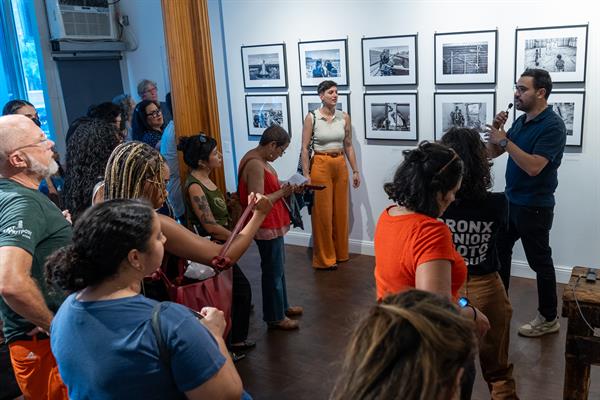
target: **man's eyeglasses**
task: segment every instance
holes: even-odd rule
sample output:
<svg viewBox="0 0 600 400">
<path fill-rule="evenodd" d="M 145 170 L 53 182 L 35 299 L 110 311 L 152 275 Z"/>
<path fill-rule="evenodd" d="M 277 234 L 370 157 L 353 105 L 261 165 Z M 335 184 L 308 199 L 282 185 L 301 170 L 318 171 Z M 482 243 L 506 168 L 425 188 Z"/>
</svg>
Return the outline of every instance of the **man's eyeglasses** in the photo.
<svg viewBox="0 0 600 400">
<path fill-rule="evenodd" d="M 147 114 L 146 115 L 147 117 L 158 118 L 161 114 L 162 116 L 162 111 L 159 109 L 154 110 L 154 111 Z"/>
<path fill-rule="evenodd" d="M 143 93 L 157 93 L 157 88 L 155 87 L 151 87 L 153 88 L 150 88 L 144 91 L 146 92 Z"/>
<path fill-rule="evenodd" d="M 529 90 L 529 88 L 524 86 L 516 85 L 513 86 L 514 91 L 521 93 L 523 93 Z"/>
<path fill-rule="evenodd" d="M 50 141 L 46 138 L 44 138 L 38 142 L 22 146 L 16 148 L 8 152 L 7 154 L 11 154 L 15 152 L 16 151 L 31 147 L 36 147 L 42 145 L 44 145 Z"/>
</svg>

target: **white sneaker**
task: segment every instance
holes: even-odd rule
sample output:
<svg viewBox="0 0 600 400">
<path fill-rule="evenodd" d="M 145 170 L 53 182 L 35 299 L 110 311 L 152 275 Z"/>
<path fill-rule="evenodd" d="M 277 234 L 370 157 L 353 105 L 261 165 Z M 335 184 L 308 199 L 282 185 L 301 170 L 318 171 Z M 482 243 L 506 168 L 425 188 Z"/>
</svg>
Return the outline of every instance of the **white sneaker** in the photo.
<svg viewBox="0 0 600 400">
<path fill-rule="evenodd" d="M 525 324 L 518 329 L 518 333 L 523 336 L 530 337 L 538 337 L 546 334 L 558 332 L 560 327 L 560 325 L 557 317 L 552 321 L 547 321 L 539 312 L 534 319 L 528 323 Z"/>
</svg>

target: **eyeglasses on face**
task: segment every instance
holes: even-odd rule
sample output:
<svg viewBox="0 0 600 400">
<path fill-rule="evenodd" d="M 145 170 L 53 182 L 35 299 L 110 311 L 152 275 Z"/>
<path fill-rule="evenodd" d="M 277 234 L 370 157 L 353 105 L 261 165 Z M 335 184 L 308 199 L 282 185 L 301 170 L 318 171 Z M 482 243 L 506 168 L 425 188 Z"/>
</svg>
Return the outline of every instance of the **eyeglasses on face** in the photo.
<svg viewBox="0 0 600 400">
<path fill-rule="evenodd" d="M 161 114 L 162 116 L 162 111 L 159 109 L 157 109 L 151 112 L 146 114 L 147 117 L 156 118 L 158 118 Z"/>
<path fill-rule="evenodd" d="M 15 152 L 16 151 L 31 147 L 36 147 L 46 145 L 49 141 L 49 139 L 45 138 L 37 142 L 26 145 L 21 146 L 14 149 L 8 152 L 7 153 L 7 154 L 11 154 Z"/>
<path fill-rule="evenodd" d="M 519 93 L 523 93 L 529 90 L 529 88 L 521 85 L 514 85 L 513 87 L 514 91 L 515 91 Z"/>
<path fill-rule="evenodd" d="M 156 87 L 152 87 L 147 89 L 143 92 L 146 93 L 153 93 L 151 94 L 157 93 L 157 89 Z"/>
</svg>

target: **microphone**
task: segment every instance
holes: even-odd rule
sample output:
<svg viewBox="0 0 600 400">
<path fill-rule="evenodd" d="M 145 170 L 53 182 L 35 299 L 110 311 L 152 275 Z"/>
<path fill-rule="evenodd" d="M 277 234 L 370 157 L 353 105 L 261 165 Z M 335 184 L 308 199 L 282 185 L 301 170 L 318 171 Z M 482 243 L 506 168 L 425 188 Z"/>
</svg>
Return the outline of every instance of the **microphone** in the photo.
<svg viewBox="0 0 600 400">
<path fill-rule="evenodd" d="M 509 103 L 506 111 L 507 117 L 508 115 L 510 110 L 513 106 L 513 103 Z"/>
</svg>

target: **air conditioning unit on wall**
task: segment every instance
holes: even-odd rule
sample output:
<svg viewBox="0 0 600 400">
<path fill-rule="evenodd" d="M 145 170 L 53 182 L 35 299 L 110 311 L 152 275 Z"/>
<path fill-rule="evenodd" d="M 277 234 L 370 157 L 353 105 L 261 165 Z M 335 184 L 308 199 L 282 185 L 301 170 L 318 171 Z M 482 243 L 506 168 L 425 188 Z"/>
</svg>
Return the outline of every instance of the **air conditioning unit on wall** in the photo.
<svg viewBox="0 0 600 400">
<path fill-rule="evenodd" d="M 118 40 L 118 32 L 113 1 L 105 0 L 46 0 L 46 5 L 51 38 L 53 40 Z"/>
</svg>

